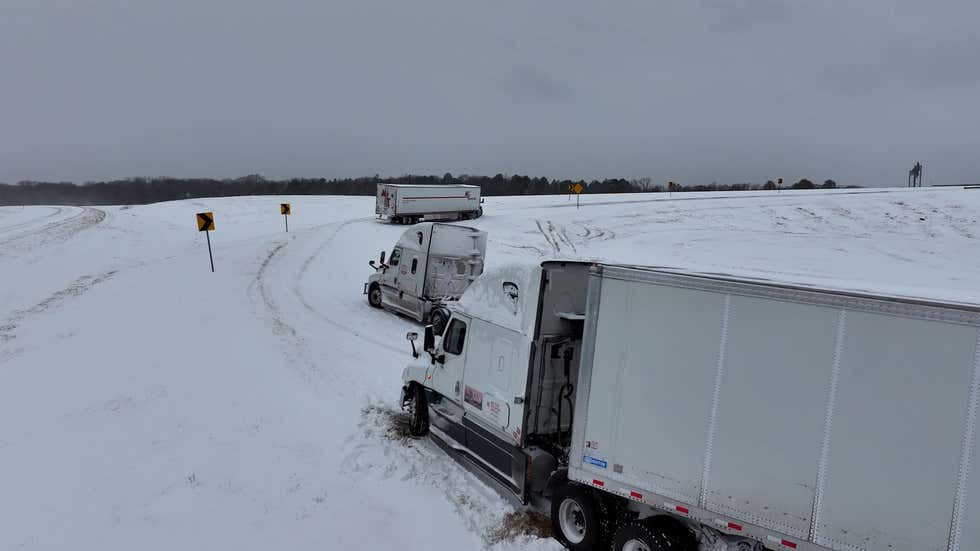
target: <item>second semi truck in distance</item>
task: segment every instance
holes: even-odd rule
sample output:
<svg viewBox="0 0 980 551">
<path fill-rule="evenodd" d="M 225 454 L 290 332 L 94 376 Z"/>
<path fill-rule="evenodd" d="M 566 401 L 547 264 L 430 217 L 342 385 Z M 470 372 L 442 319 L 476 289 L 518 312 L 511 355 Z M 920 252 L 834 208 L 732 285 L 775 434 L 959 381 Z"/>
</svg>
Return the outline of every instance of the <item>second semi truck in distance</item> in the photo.
<svg viewBox="0 0 980 551">
<path fill-rule="evenodd" d="M 474 219 L 482 215 L 481 187 L 472 185 L 415 185 L 378 183 L 376 201 L 376 214 L 382 217 L 387 217 L 392 223 L 413 224 L 423 221 Z"/>
<path fill-rule="evenodd" d="M 403 372 L 403 397 L 413 435 L 431 434 L 448 452 L 520 501 L 549 510 L 555 537 L 572 550 L 694 551 L 698 544 L 726 543 L 729 550 L 866 551 L 980 551 L 980 475 L 971 472 L 977 456 L 977 410 L 980 397 L 980 309 L 975 305 L 827 289 L 677 270 L 567 262 L 514 266 L 483 274 L 463 294 L 441 336 L 427 326 L 423 347 Z"/>
<path fill-rule="evenodd" d="M 458 299 L 467 288 L 483 271 L 487 240 L 487 233 L 470 227 L 440 223 L 420 223 L 406 230 L 395 245 L 386 263 L 385 252 L 381 252 L 379 262 L 372 260 L 368 263 L 375 271 L 364 285 L 364 291 L 371 306 L 389 309 L 421 322 L 430 323 L 440 330 L 449 316 L 446 305 Z"/>
</svg>

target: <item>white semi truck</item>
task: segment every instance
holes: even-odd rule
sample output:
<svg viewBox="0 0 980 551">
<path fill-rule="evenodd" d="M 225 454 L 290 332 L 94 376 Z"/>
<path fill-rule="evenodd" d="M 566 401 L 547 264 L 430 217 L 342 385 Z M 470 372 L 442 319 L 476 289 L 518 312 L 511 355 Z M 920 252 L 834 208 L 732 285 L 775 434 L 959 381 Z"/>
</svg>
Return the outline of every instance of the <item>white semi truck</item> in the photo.
<svg viewBox="0 0 980 551">
<path fill-rule="evenodd" d="M 384 250 L 380 254 L 379 264 L 372 260 L 368 263 L 375 271 L 364 285 L 364 291 L 371 306 L 389 309 L 420 321 L 426 321 L 440 329 L 449 316 L 446 304 L 458 299 L 470 284 L 482 273 L 488 234 L 474 228 L 450 224 L 428 222 L 415 225 L 405 231 L 392 250 L 386 264 Z"/>
<path fill-rule="evenodd" d="M 376 214 L 382 217 L 387 217 L 391 222 L 405 224 L 414 224 L 420 221 L 474 219 L 482 215 L 481 187 L 472 185 L 412 185 L 379 183 L 377 187 L 376 204 Z"/>
<path fill-rule="evenodd" d="M 427 326 L 424 345 L 403 373 L 403 397 L 413 435 L 431 434 L 447 451 L 522 502 L 549 508 L 555 537 L 572 550 L 687 551 L 721 542 L 732 550 L 867 551 L 980 551 L 980 477 L 969 475 L 977 451 L 980 309 L 971 305 L 825 289 L 678 270 L 565 262 L 547 262 L 486 272 L 463 294 L 441 336 Z"/>
</svg>

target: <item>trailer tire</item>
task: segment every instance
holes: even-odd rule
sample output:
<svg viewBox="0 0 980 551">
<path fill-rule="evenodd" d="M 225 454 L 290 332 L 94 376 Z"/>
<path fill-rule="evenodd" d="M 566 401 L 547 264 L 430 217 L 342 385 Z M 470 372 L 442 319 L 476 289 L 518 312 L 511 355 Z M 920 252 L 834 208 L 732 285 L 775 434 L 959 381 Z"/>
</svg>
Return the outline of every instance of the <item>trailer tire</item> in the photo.
<svg viewBox="0 0 980 551">
<path fill-rule="evenodd" d="M 698 551 L 698 546 L 697 539 L 694 533 L 681 521 L 673 517 L 665 515 L 658 515 L 644 519 L 644 523 L 652 529 L 665 535 L 671 543 L 671 549 L 678 551 Z"/>
<path fill-rule="evenodd" d="M 416 383 L 411 385 L 409 391 L 411 395 L 407 403 L 409 414 L 409 433 L 415 437 L 420 437 L 424 436 L 428 433 L 429 429 L 428 406 L 424 388 L 420 385 Z"/>
<path fill-rule="evenodd" d="M 371 306 L 377 308 L 382 308 L 382 296 L 380 286 L 375 283 L 369 287 L 368 294 L 368 301 Z"/>
<path fill-rule="evenodd" d="M 664 532 L 644 521 L 631 520 L 621 525 L 616 531 L 612 539 L 612 544 L 610 548 L 613 551 L 673 551 L 674 548 L 671 541 Z"/>
<path fill-rule="evenodd" d="M 551 500 L 551 521 L 553 534 L 557 540 L 572 551 L 585 551 L 601 548 L 608 540 L 608 525 L 609 519 L 605 517 L 605 508 L 599 498 L 585 487 L 575 484 L 562 484 L 556 488 Z"/>
</svg>

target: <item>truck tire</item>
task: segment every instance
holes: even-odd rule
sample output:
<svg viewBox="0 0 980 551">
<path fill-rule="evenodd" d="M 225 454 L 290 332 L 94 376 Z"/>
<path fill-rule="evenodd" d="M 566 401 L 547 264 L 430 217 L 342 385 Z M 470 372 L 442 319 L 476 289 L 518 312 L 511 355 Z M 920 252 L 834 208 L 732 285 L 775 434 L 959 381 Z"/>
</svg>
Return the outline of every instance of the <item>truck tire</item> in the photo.
<svg viewBox="0 0 980 551">
<path fill-rule="evenodd" d="M 698 551 L 698 546 L 697 539 L 694 533 L 681 521 L 673 517 L 665 515 L 659 515 L 644 519 L 644 523 L 653 530 L 660 532 L 670 541 L 672 551 Z"/>
<path fill-rule="evenodd" d="M 429 318 L 429 323 L 433 326 L 433 330 L 436 335 L 442 335 L 448 320 L 450 316 L 448 311 L 443 308 L 434 308 L 431 312 Z"/>
<path fill-rule="evenodd" d="M 617 529 L 613 537 L 610 549 L 614 551 L 675 551 L 671 541 L 663 532 L 644 521 L 631 520 L 626 522 Z"/>
<path fill-rule="evenodd" d="M 428 406 L 424 388 L 418 384 L 413 384 L 410 389 L 411 396 L 408 402 L 409 422 L 409 432 L 412 436 L 419 437 L 425 436 L 429 430 Z"/>
<path fill-rule="evenodd" d="M 605 510 L 600 499 L 585 487 L 575 484 L 564 484 L 556 488 L 551 500 L 551 521 L 553 534 L 556 539 L 572 551 L 585 551 L 602 548 L 608 540 L 608 527 L 609 519 L 605 518 Z"/>
<path fill-rule="evenodd" d="M 369 304 L 373 307 L 378 308 L 382 308 L 382 299 L 380 287 L 377 283 L 370 285 L 368 292 L 368 298 Z"/>
</svg>

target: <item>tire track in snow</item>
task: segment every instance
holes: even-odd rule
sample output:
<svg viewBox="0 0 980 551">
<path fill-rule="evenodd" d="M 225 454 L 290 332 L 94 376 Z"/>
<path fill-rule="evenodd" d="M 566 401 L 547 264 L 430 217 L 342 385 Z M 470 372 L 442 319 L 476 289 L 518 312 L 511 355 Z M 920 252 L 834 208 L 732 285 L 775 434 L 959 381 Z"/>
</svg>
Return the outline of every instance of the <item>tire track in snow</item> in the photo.
<svg viewBox="0 0 980 551">
<path fill-rule="evenodd" d="M 0 365 L 23 352 L 25 348 L 12 348 L 12 344 L 17 340 L 17 330 L 24 321 L 32 317 L 63 305 L 67 300 L 81 296 L 94 287 L 110 279 L 117 274 L 118 270 L 114 269 L 94 275 L 84 275 L 78 278 L 68 286 L 52 294 L 43 300 L 28 308 L 14 311 L 11 315 L 0 324 L 0 342 L 4 347 L 0 352 Z"/>
<path fill-rule="evenodd" d="M 298 376 L 311 383 L 319 372 L 319 368 L 313 359 L 305 339 L 293 326 L 286 322 L 267 285 L 268 279 L 268 269 L 275 258 L 290 241 L 282 241 L 274 246 L 263 260 L 250 286 L 249 293 L 253 298 L 257 290 L 259 298 L 271 317 L 272 331 L 285 342 L 287 359 L 290 366 L 300 365 L 302 367 L 297 372 Z"/>
<path fill-rule="evenodd" d="M 522 539 L 527 536 L 532 542 L 535 536 L 516 534 L 519 539 L 515 541 L 500 540 L 498 535 L 507 515 L 516 509 L 501 495 L 448 455 L 431 438 L 415 438 L 407 435 L 407 421 L 402 413 L 382 404 L 370 404 L 363 409 L 357 433 L 348 437 L 343 444 L 344 459 L 342 463 L 345 472 L 354 478 L 371 477 L 383 480 L 393 480 L 437 489 L 454 509 L 465 527 L 482 539 L 482 549 L 505 549 L 516 543 L 518 548 L 524 548 Z M 549 538 L 548 544 L 558 544 Z"/>
<path fill-rule="evenodd" d="M 19 228 L 29 227 L 49 218 L 55 217 L 62 213 L 65 209 L 61 207 L 45 207 L 53 210 L 52 212 L 42 217 L 31 219 L 18 223 L 0 227 L 0 234 L 8 234 L 16 232 Z"/>
<path fill-rule="evenodd" d="M 365 217 L 346 221 L 337 225 L 334 230 L 304 262 L 294 279 L 293 290 L 296 297 L 306 310 L 322 321 L 374 345 L 391 350 L 400 354 L 404 352 L 403 348 L 396 347 L 385 341 L 371 337 L 351 328 L 341 321 L 334 320 L 316 309 L 302 292 L 302 282 L 314 260 L 329 246 L 340 232 L 352 224 L 373 221 L 373 217 Z"/>
<path fill-rule="evenodd" d="M 67 241 L 77 233 L 101 223 L 106 217 L 106 212 L 96 208 L 83 207 L 81 212 L 67 219 L 53 222 L 41 227 L 37 230 L 5 239 L 0 242 L 0 256 L 9 255 L 13 253 L 26 253 L 38 248 L 54 243 Z"/>
<path fill-rule="evenodd" d="M 545 239 L 549 245 L 555 253 L 561 253 L 561 248 L 557 241 L 553 240 L 553 237 L 548 230 L 547 232 L 539 220 L 535 219 L 535 222 L 539 231 Z"/>
</svg>

